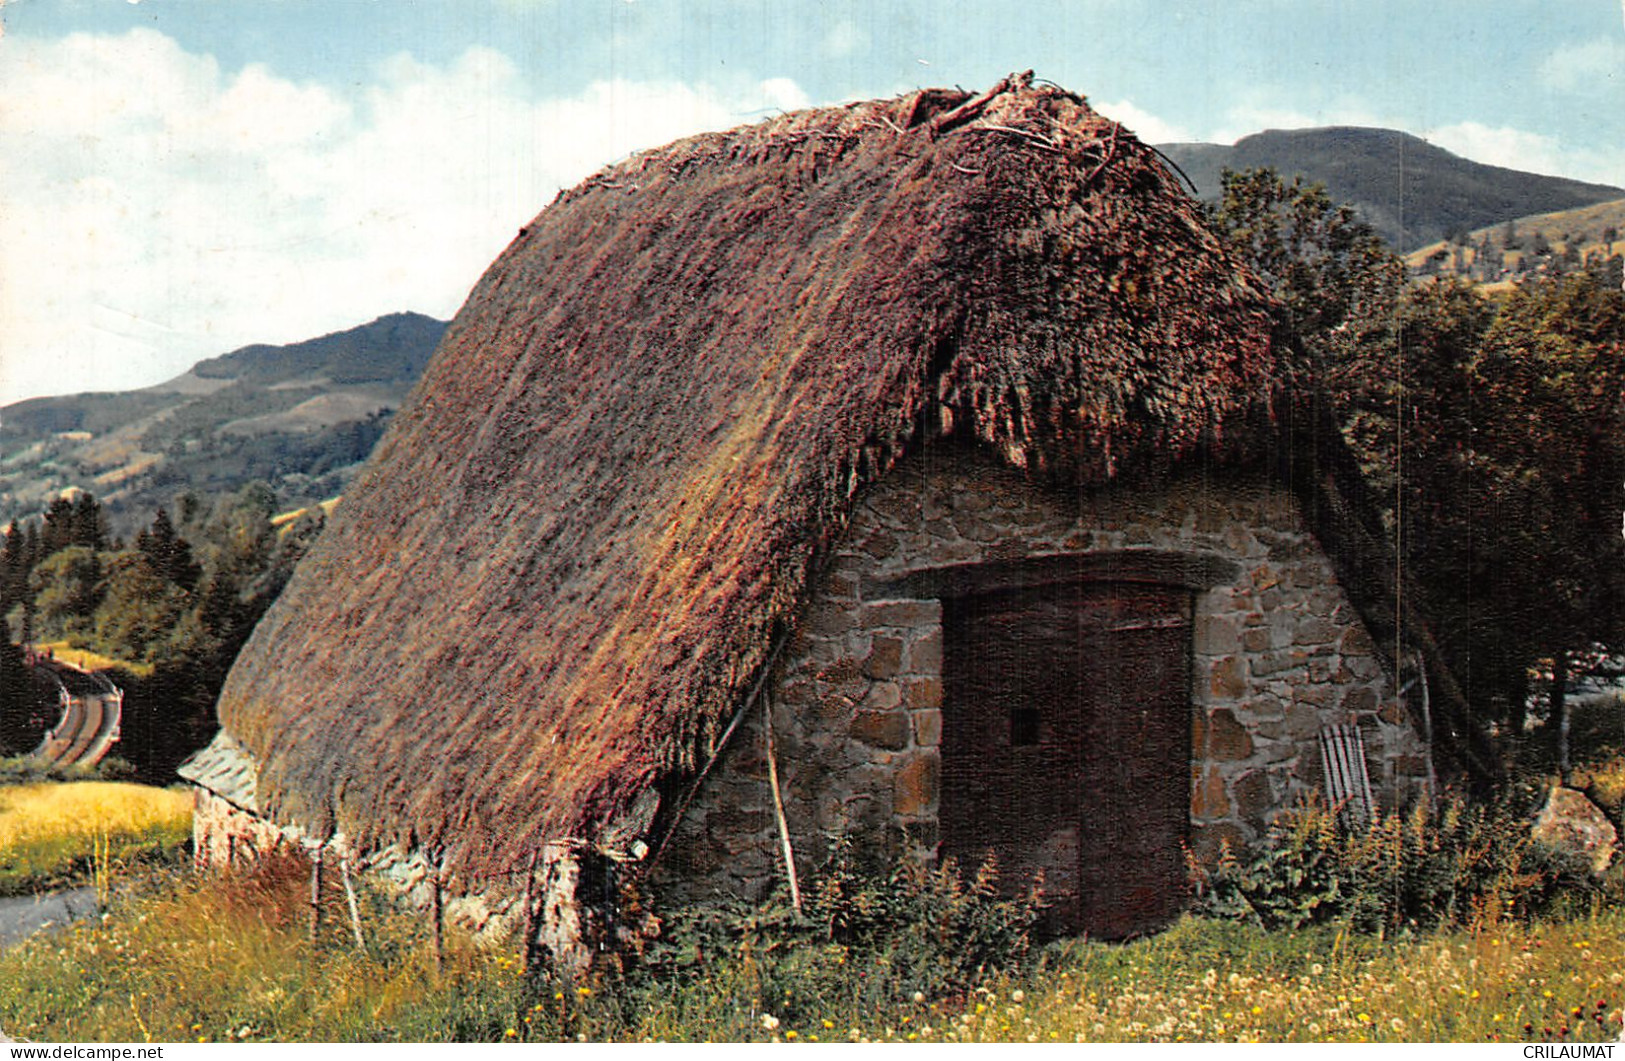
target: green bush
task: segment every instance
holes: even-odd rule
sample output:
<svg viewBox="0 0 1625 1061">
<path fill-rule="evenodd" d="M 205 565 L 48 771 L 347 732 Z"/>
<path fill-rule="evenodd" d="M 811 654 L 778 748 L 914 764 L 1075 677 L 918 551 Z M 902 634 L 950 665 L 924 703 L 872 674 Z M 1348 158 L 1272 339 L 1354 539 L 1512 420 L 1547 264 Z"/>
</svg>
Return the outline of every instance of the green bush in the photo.
<svg viewBox="0 0 1625 1061">
<path fill-rule="evenodd" d="M 760 905 L 732 899 L 672 912 L 664 916 L 662 937 L 647 950 L 641 964 L 616 985 L 615 995 L 639 1012 L 683 1006 L 673 986 L 705 981 L 715 994 L 749 1000 L 752 1008 L 789 1022 L 813 1021 L 825 1012 L 879 1009 L 916 999 L 962 996 L 985 979 L 1012 973 L 1026 964 L 1032 951 L 1030 934 L 1043 908 L 1038 885 L 1016 899 L 1001 896 L 997 865 L 989 859 L 967 882 L 951 860 L 934 869 L 905 858 L 883 873 L 857 868 L 844 849 L 805 889 L 803 911 L 797 914 L 782 889 Z M 663 1025 L 686 1026 L 684 1014 L 669 1011 Z"/>
<path fill-rule="evenodd" d="M 1266 841 L 1250 852 L 1225 851 L 1215 867 L 1193 869 L 1199 913 L 1241 919 L 1272 929 L 1340 922 L 1356 931 L 1389 933 L 1456 925 L 1482 925 L 1510 917 L 1524 920 L 1568 912 L 1619 896 L 1618 874 L 1604 882 L 1592 877 L 1583 862 L 1553 851 L 1530 839 L 1530 794 L 1515 791 L 1486 806 L 1470 805 L 1457 796 L 1448 797 L 1435 812 L 1423 805 L 1405 814 L 1380 815 L 1364 830 L 1342 826 L 1335 812 L 1316 800 L 1290 810 L 1274 825 Z"/>
</svg>

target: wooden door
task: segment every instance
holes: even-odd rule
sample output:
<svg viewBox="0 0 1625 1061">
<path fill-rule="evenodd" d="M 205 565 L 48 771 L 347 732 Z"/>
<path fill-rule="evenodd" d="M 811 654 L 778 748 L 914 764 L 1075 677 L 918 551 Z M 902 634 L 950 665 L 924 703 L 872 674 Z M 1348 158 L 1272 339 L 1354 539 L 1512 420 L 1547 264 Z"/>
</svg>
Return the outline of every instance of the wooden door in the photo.
<svg viewBox="0 0 1625 1061">
<path fill-rule="evenodd" d="M 1041 870 L 1050 907 L 1043 928 L 1049 934 L 1079 934 L 1114 940 L 1160 928 L 1176 917 L 1186 895 L 1184 849 L 1189 827 L 1190 727 L 1190 592 L 1184 588 L 1126 583 L 1083 582 L 977 593 L 944 601 L 944 707 L 940 812 L 944 853 L 973 871 L 990 850 L 997 855 L 1007 891 L 1020 891 Z"/>
</svg>

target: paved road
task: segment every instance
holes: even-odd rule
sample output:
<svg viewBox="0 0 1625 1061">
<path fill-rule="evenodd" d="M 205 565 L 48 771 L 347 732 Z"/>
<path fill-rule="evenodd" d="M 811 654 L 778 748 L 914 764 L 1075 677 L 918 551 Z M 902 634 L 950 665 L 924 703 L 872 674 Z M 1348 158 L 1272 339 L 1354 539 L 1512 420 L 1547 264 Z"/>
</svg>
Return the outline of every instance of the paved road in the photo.
<svg viewBox="0 0 1625 1061">
<path fill-rule="evenodd" d="M 91 916 L 96 910 L 96 892 L 91 886 L 40 896 L 26 896 L 11 898 L 0 898 L 0 951 L 43 929 Z"/>
</svg>

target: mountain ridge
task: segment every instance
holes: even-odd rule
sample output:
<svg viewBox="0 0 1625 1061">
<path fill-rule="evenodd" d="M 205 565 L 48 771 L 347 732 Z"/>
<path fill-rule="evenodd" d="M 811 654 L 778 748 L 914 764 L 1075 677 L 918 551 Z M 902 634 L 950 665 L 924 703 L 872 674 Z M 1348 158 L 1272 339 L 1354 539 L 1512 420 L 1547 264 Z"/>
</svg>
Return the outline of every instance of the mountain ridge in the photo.
<svg viewBox="0 0 1625 1061">
<path fill-rule="evenodd" d="M 1326 126 L 1307 129 L 1267 130 L 1241 138 L 1233 145 L 1190 142 L 1160 144 L 1156 148 L 1180 169 L 1194 186 L 1199 199 L 1217 200 L 1222 170 L 1272 168 L 1286 178 L 1297 176 L 1324 184 L 1332 200 L 1347 203 L 1398 251 L 1408 251 L 1454 234 L 1515 218 L 1625 198 L 1625 189 L 1475 162 L 1403 131 L 1359 126 Z"/>
<path fill-rule="evenodd" d="M 447 324 L 418 313 L 400 312 L 308 340 L 283 345 L 253 344 L 204 360 L 172 379 L 141 389 L 32 398 L 0 408 L 0 526 L 39 510 L 69 488 L 88 490 L 103 500 L 116 533 L 136 525 L 183 490 L 232 490 L 256 478 L 266 481 L 291 504 L 314 502 L 337 494 L 369 452 L 384 424 L 416 382 Z"/>
</svg>

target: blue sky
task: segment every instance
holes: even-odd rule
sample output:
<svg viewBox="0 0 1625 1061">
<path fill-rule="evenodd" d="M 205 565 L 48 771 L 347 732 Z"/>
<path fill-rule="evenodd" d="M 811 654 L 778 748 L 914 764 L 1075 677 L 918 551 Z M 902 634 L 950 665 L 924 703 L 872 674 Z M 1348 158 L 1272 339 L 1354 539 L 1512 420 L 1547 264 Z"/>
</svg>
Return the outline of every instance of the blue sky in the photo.
<svg viewBox="0 0 1625 1061">
<path fill-rule="evenodd" d="M 900 93 L 928 84 L 982 88 L 1006 72 L 1029 68 L 1082 94 L 1149 140 L 1230 140 L 1263 129 L 1354 123 L 1402 128 L 1477 160 L 1625 186 L 1625 0 L 1229 0 L 1052 0 L 953 4 L 920 0 L 140 0 L 0 0 L 0 404 L 37 394 L 150 385 L 199 359 L 254 341 L 295 341 L 404 308 L 450 317 L 489 260 L 557 191 L 629 151 L 805 105 Z"/>
</svg>

